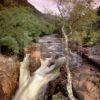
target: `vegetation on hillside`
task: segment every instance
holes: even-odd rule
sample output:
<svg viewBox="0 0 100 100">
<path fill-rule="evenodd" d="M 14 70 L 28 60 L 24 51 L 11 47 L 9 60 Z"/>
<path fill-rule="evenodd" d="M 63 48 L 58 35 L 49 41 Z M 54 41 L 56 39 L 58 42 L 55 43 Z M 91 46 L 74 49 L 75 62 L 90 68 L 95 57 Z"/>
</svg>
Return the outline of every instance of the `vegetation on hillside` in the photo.
<svg viewBox="0 0 100 100">
<path fill-rule="evenodd" d="M 100 43 L 99 39 L 100 37 L 100 30 L 99 25 L 100 21 L 99 23 L 100 15 L 97 13 L 99 13 L 99 9 L 93 9 L 93 7 L 91 6 L 93 3 L 93 1 L 91 0 L 88 2 L 88 0 L 83 1 L 73 0 L 72 1 L 68 0 L 69 1 L 63 0 L 57 0 L 57 4 L 59 12 L 60 12 L 60 17 L 61 15 L 60 19 L 58 16 L 58 21 L 56 18 L 55 22 L 57 26 L 58 24 L 58 29 L 64 25 L 66 30 L 66 33 L 73 33 L 70 35 L 70 39 L 73 41 L 75 41 L 81 44 L 82 45 L 90 46 L 96 44 L 96 43 Z M 72 7 L 73 4 L 73 9 Z"/>
<path fill-rule="evenodd" d="M 40 36 L 38 35 L 48 34 L 53 32 L 55 28 L 55 26 L 43 18 L 44 17 L 39 16 L 33 12 L 31 8 L 26 7 L 22 6 L 16 7 L 18 6 L 8 7 L 3 7 L 3 5 L 1 5 L 0 8 L 0 45 L 4 45 L 8 47 L 8 48 L 13 50 L 16 53 L 18 53 L 23 50 L 24 47 L 31 42 L 34 36 Z"/>
</svg>

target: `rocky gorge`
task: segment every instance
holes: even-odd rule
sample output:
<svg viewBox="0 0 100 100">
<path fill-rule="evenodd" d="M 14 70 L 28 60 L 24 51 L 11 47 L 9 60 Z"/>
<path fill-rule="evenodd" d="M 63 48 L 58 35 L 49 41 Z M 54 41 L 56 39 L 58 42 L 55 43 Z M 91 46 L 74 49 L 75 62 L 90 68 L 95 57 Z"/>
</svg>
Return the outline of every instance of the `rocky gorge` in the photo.
<svg viewBox="0 0 100 100">
<path fill-rule="evenodd" d="M 91 52 L 92 57 L 95 55 L 93 55 L 94 54 L 99 53 L 96 51 L 99 51 L 99 45 L 92 47 L 93 50 L 93 54 L 90 50 L 90 48 L 88 48 L 80 49 L 80 46 L 77 47 L 76 52 L 75 50 L 76 46 L 73 43 L 72 47 L 75 47 L 75 48 L 69 48 L 73 50 L 74 49 L 74 52 L 71 51 L 70 58 L 70 68 L 72 76 L 72 83 L 73 87 L 74 95 L 78 100 L 99 100 L 100 96 L 100 89 L 99 91 L 100 85 L 100 72 L 98 60 L 99 58 L 99 54 L 97 54 L 97 59 L 95 56 L 93 60 L 93 58 L 92 58 L 89 56 Z M 63 39 L 55 35 L 52 35 L 48 36 L 44 36 L 37 40 L 38 42 L 38 44 L 32 44 L 26 51 L 31 53 L 32 59 L 30 67 L 31 74 L 32 73 L 38 69 L 40 65 L 39 59 L 40 57 L 43 59 L 48 58 L 52 56 L 56 56 L 58 58 L 64 56 L 64 43 Z M 19 70 L 18 72 L 19 66 L 19 61 L 16 58 L 17 57 L 12 57 L 8 58 L 8 57 L 0 55 L 0 66 L 2 66 L 0 70 L 0 78 L 1 82 L 0 95 L 1 100 L 9 100 L 14 94 L 18 86 L 18 80 Z M 67 81 L 66 76 L 66 72 L 63 66 L 60 70 L 60 76 L 56 79 L 55 80 L 50 82 L 48 85 L 45 96 L 45 100 L 67 100 L 67 92 L 66 87 Z M 86 54 L 85 52 L 87 52 L 87 56 L 83 56 L 82 52 Z M 10 73 L 6 73 L 8 72 L 8 69 Z M 12 65 L 12 61 L 13 61 L 13 65 Z M 7 64 L 6 66 L 6 62 L 8 62 Z M 16 60 L 18 61 L 16 62 L 15 62 Z M 97 63 L 98 67 L 96 65 Z M 16 65 L 17 63 L 17 67 Z M 14 66 L 12 67 L 10 66 Z M 5 83 L 5 87 L 4 85 Z M 11 85 L 12 84 L 14 85 Z"/>
</svg>

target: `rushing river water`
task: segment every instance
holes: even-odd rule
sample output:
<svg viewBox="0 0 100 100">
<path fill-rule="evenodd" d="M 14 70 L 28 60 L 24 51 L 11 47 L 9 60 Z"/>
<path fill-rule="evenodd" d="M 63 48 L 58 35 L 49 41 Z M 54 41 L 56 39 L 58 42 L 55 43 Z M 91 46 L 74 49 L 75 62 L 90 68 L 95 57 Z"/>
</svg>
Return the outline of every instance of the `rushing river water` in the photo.
<svg viewBox="0 0 100 100">
<path fill-rule="evenodd" d="M 76 52 L 70 51 L 69 57 L 70 61 L 70 67 L 72 74 L 73 80 L 72 84 L 76 94 L 79 96 L 79 100 L 95 100 L 100 99 L 100 89 L 99 91 L 100 81 L 99 83 L 100 72 L 98 70 L 96 65 L 95 64 L 93 65 L 92 61 L 88 62 L 87 60 L 82 58 L 82 55 L 79 55 L 76 50 Z M 55 56 L 56 55 L 60 57 L 63 56 L 65 56 L 65 50 L 64 52 L 65 46 L 64 39 L 62 38 L 60 38 L 55 35 L 49 35 L 41 37 L 38 41 L 42 47 L 41 46 L 41 51 L 47 53 L 46 56 L 43 56 L 44 58 L 49 57 Z M 86 52 L 84 52 L 84 50 L 85 48 L 87 52 L 88 50 L 87 57 L 89 57 L 89 55 L 97 61 L 98 58 L 100 61 L 100 45 L 98 46 L 99 45 L 92 47 L 82 48 L 83 53 L 86 54 Z M 62 78 L 64 78 L 64 74 L 63 74 L 59 77 L 61 77 L 61 81 L 60 78 L 56 80 L 56 81 L 52 83 L 55 86 L 53 87 L 57 87 L 56 83 L 57 84 L 60 84 L 61 88 L 60 92 L 62 91 L 62 93 L 65 92 L 61 90 L 63 89 L 63 86 L 65 90 L 65 86 L 63 82 L 65 82 L 65 79 Z M 52 92 L 49 92 L 50 91 L 55 90 L 55 88 L 49 87 L 49 88 L 48 95 L 52 95 Z M 93 82 L 95 82 L 95 85 L 93 85 Z M 58 100 L 59 96 L 58 94 L 58 98 L 55 100 Z M 64 73 L 64 70 L 61 72 Z M 87 93 L 88 94 L 90 95 L 88 97 Z M 92 88 L 91 90 L 89 89 Z M 66 98 L 65 100 L 67 100 Z M 87 91 L 88 89 L 88 92 Z M 86 99 L 83 99 L 84 98 Z"/>
<path fill-rule="evenodd" d="M 56 37 L 58 36 L 54 34 L 54 35 L 45 36 L 40 38 L 38 41 L 39 42 L 41 46 L 41 50 L 42 52 L 46 52 L 48 54 L 45 56 L 50 57 L 55 56 L 60 57 L 64 56 L 63 57 L 65 56 L 65 43 L 63 38 Z M 79 54 L 78 56 L 78 54 L 74 52 L 74 53 L 70 51 L 70 57 L 69 55 L 70 63 L 70 67 L 79 67 L 82 63 L 82 58 L 81 58 Z"/>
</svg>

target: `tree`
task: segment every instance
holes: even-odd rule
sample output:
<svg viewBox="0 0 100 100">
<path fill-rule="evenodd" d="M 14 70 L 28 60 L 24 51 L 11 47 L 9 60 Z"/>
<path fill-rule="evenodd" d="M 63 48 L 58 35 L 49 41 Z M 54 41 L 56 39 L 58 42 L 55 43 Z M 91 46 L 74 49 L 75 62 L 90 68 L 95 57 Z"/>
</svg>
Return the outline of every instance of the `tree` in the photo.
<svg viewBox="0 0 100 100">
<path fill-rule="evenodd" d="M 57 6 L 60 13 L 62 25 L 62 33 L 65 39 L 65 43 L 66 43 L 65 47 L 66 63 L 67 78 L 68 82 L 66 86 L 66 88 L 68 92 L 68 96 L 70 100 L 75 100 L 75 98 L 73 94 L 72 86 L 71 73 L 69 67 L 69 55 L 71 52 L 71 51 L 68 46 L 68 42 L 69 40 L 68 36 L 71 34 L 75 33 L 75 31 L 81 31 L 79 30 L 83 31 L 83 30 L 88 28 L 89 24 L 91 26 L 92 23 L 96 20 L 96 16 L 95 12 L 92 7 L 92 5 L 93 1 L 91 0 L 57 0 Z M 64 31 L 66 24 L 67 22 L 68 24 L 68 25 L 70 32 L 69 31 L 66 35 L 65 29 Z"/>
<path fill-rule="evenodd" d="M 57 6 L 59 10 L 61 16 L 63 20 L 64 24 L 66 24 L 66 21 L 68 23 L 70 31 L 73 33 L 76 31 L 83 30 L 84 30 L 88 27 L 94 22 L 96 21 L 96 12 L 93 8 L 92 5 L 93 1 L 91 0 L 57 0 Z"/>
</svg>

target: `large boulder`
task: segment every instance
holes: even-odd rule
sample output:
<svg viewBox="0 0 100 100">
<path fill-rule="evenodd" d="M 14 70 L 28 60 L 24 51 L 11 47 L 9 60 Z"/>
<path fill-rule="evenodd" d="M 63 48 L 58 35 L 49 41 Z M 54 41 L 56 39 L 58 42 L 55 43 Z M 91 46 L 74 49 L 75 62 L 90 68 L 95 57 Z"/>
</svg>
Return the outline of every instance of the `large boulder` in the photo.
<svg viewBox="0 0 100 100">
<path fill-rule="evenodd" d="M 42 53 L 40 51 L 40 45 L 38 43 L 34 43 L 30 45 L 26 48 L 25 48 L 24 52 L 25 50 L 25 54 L 28 53 L 31 55 L 30 58 L 30 62 L 29 69 L 32 76 L 33 73 L 34 72 L 39 68 L 41 64 L 40 60 Z"/>
<path fill-rule="evenodd" d="M 72 81 L 73 85 L 74 92 L 76 96 L 79 100 L 99 100 L 100 98 L 100 72 L 96 69 L 92 67 L 94 66 L 85 65 L 80 68 L 73 70 L 73 83 Z"/>
<path fill-rule="evenodd" d="M 5 57 L 1 55 L 0 56 L 0 100 L 10 100 L 12 96 L 13 96 L 15 92 L 17 87 L 18 87 L 18 83 L 19 69 L 18 71 L 19 67 L 19 63 L 13 58 L 15 57 Z"/>
</svg>

